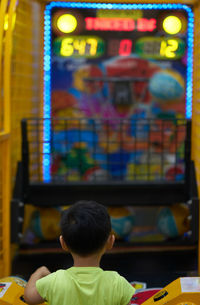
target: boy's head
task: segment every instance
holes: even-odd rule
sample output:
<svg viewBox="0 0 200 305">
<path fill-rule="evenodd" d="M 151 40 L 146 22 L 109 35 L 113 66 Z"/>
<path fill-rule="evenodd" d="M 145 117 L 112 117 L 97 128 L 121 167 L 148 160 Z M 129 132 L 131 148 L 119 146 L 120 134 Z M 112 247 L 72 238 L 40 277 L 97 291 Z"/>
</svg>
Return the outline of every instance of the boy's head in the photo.
<svg viewBox="0 0 200 305">
<path fill-rule="evenodd" d="M 62 237 L 65 243 L 70 251 L 81 256 L 87 256 L 95 253 L 104 248 L 105 245 L 111 232 L 111 224 L 110 217 L 108 213 L 106 208 L 102 205 L 94 201 L 78 201 L 68 209 L 62 213 L 61 222 L 61 231 Z"/>
</svg>

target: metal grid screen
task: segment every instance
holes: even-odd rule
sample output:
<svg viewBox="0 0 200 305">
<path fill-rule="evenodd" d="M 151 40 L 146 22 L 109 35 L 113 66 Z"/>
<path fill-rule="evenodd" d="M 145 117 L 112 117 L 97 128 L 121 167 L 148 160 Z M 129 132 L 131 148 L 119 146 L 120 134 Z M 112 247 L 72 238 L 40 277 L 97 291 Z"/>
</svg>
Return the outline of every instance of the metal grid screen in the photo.
<svg viewBox="0 0 200 305">
<path fill-rule="evenodd" d="M 23 143 L 28 150 L 24 149 L 24 160 L 29 160 L 29 177 L 31 182 L 36 182 L 44 180 L 43 174 L 45 169 L 44 155 L 49 161 L 49 174 L 50 178 L 49 182 L 54 183 L 89 181 L 98 182 L 129 181 L 183 181 L 185 178 L 185 150 L 186 128 L 186 120 L 163 120 L 147 119 L 131 120 L 125 119 L 121 120 L 111 119 L 107 120 L 101 119 L 50 119 L 50 141 L 44 141 L 44 133 L 45 119 L 29 119 L 23 121 Z M 49 148 L 44 150 L 44 146 Z"/>
<path fill-rule="evenodd" d="M 41 29 L 40 20 L 41 10 L 40 5 L 37 1 L 23 0 L 19 0 L 16 9 L 16 14 L 15 27 L 13 31 L 13 38 L 14 43 L 11 61 L 12 66 L 11 77 L 12 90 L 11 99 L 11 144 L 12 148 L 11 153 L 11 167 L 12 181 L 13 183 L 16 173 L 16 166 L 21 154 L 20 147 L 21 140 L 20 127 L 20 122 L 23 117 L 39 116 L 40 103 L 39 105 L 40 97 L 40 36 Z"/>
</svg>

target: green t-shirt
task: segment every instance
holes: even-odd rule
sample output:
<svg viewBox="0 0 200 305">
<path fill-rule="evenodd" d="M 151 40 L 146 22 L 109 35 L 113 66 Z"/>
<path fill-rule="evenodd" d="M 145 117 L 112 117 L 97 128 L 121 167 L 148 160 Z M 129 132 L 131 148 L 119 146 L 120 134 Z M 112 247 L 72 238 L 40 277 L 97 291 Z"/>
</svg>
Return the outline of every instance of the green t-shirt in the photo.
<svg viewBox="0 0 200 305">
<path fill-rule="evenodd" d="M 105 271 L 98 267 L 72 267 L 66 270 L 59 270 L 37 281 L 36 286 L 37 290 L 41 297 L 48 301 L 49 305 L 127 305 L 135 292 L 135 290 L 126 279 L 114 271 Z"/>
</svg>

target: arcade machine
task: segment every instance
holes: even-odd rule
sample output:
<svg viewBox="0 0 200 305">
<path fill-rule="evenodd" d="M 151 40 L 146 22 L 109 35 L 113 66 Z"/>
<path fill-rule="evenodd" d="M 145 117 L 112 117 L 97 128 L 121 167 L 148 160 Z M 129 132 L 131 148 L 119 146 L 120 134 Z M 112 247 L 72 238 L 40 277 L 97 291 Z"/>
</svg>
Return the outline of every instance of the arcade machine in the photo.
<svg viewBox="0 0 200 305">
<path fill-rule="evenodd" d="M 184 273 L 197 268 L 198 221 L 198 198 L 194 164 L 191 155 L 191 136 L 193 51 L 194 19 L 192 6 L 179 3 L 142 3 L 136 4 L 73 2 L 57 2 L 51 1 L 45 6 L 44 17 L 43 118 L 22 119 L 22 157 L 19 163 L 12 203 L 12 239 L 20 244 L 22 252 L 27 248 L 31 251 L 51 251 L 53 242 L 59 235 L 58 221 L 62 210 L 76 201 L 84 199 L 95 200 L 107 206 L 111 217 L 113 229 L 118 240 L 113 253 L 131 253 L 138 252 L 140 256 L 134 256 L 138 261 L 131 266 L 134 272 L 141 256 L 152 269 L 156 266 L 158 274 L 163 267 L 167 271 L 165 259 L 169 260 L 177 272 L 183 267 L 177 263 L 184 254 L 186 259 Z M 26 217 L 25 207 L 31 205 L 36 208 L 30 216 L 27 228 L 23 231 L 22 225 Z M 148 263 L 149 252 L 157 252 L 154 264 Z"/>
</svg>

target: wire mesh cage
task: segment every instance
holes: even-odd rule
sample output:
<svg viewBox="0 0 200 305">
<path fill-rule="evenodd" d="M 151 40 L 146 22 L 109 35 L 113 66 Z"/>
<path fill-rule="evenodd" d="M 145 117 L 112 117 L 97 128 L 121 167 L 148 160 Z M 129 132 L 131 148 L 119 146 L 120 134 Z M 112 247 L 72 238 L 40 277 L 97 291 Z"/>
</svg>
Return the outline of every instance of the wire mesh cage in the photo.
<svg viewBox="0 0 200 305">
<path fill-rule="evenodd" d="M 164 181 L 184 181 L 185 177 L 186 160 L 185 159 L 186 147 L 187 121 L 183 119 L 170 120 L 146 119 L 131 120 L 127 119 L 84 119 L 65 118 L 61 119 L 31 119 L 23 120 L 23 159 L 28 161 L 29 178 L 31 182 L 45 181 L 44 173 L 49 171 L 48 182 L 52 183 L 79 182 L 88 181 L 96 183 L 117 181 L 121 182 Z"/>
</svg>

